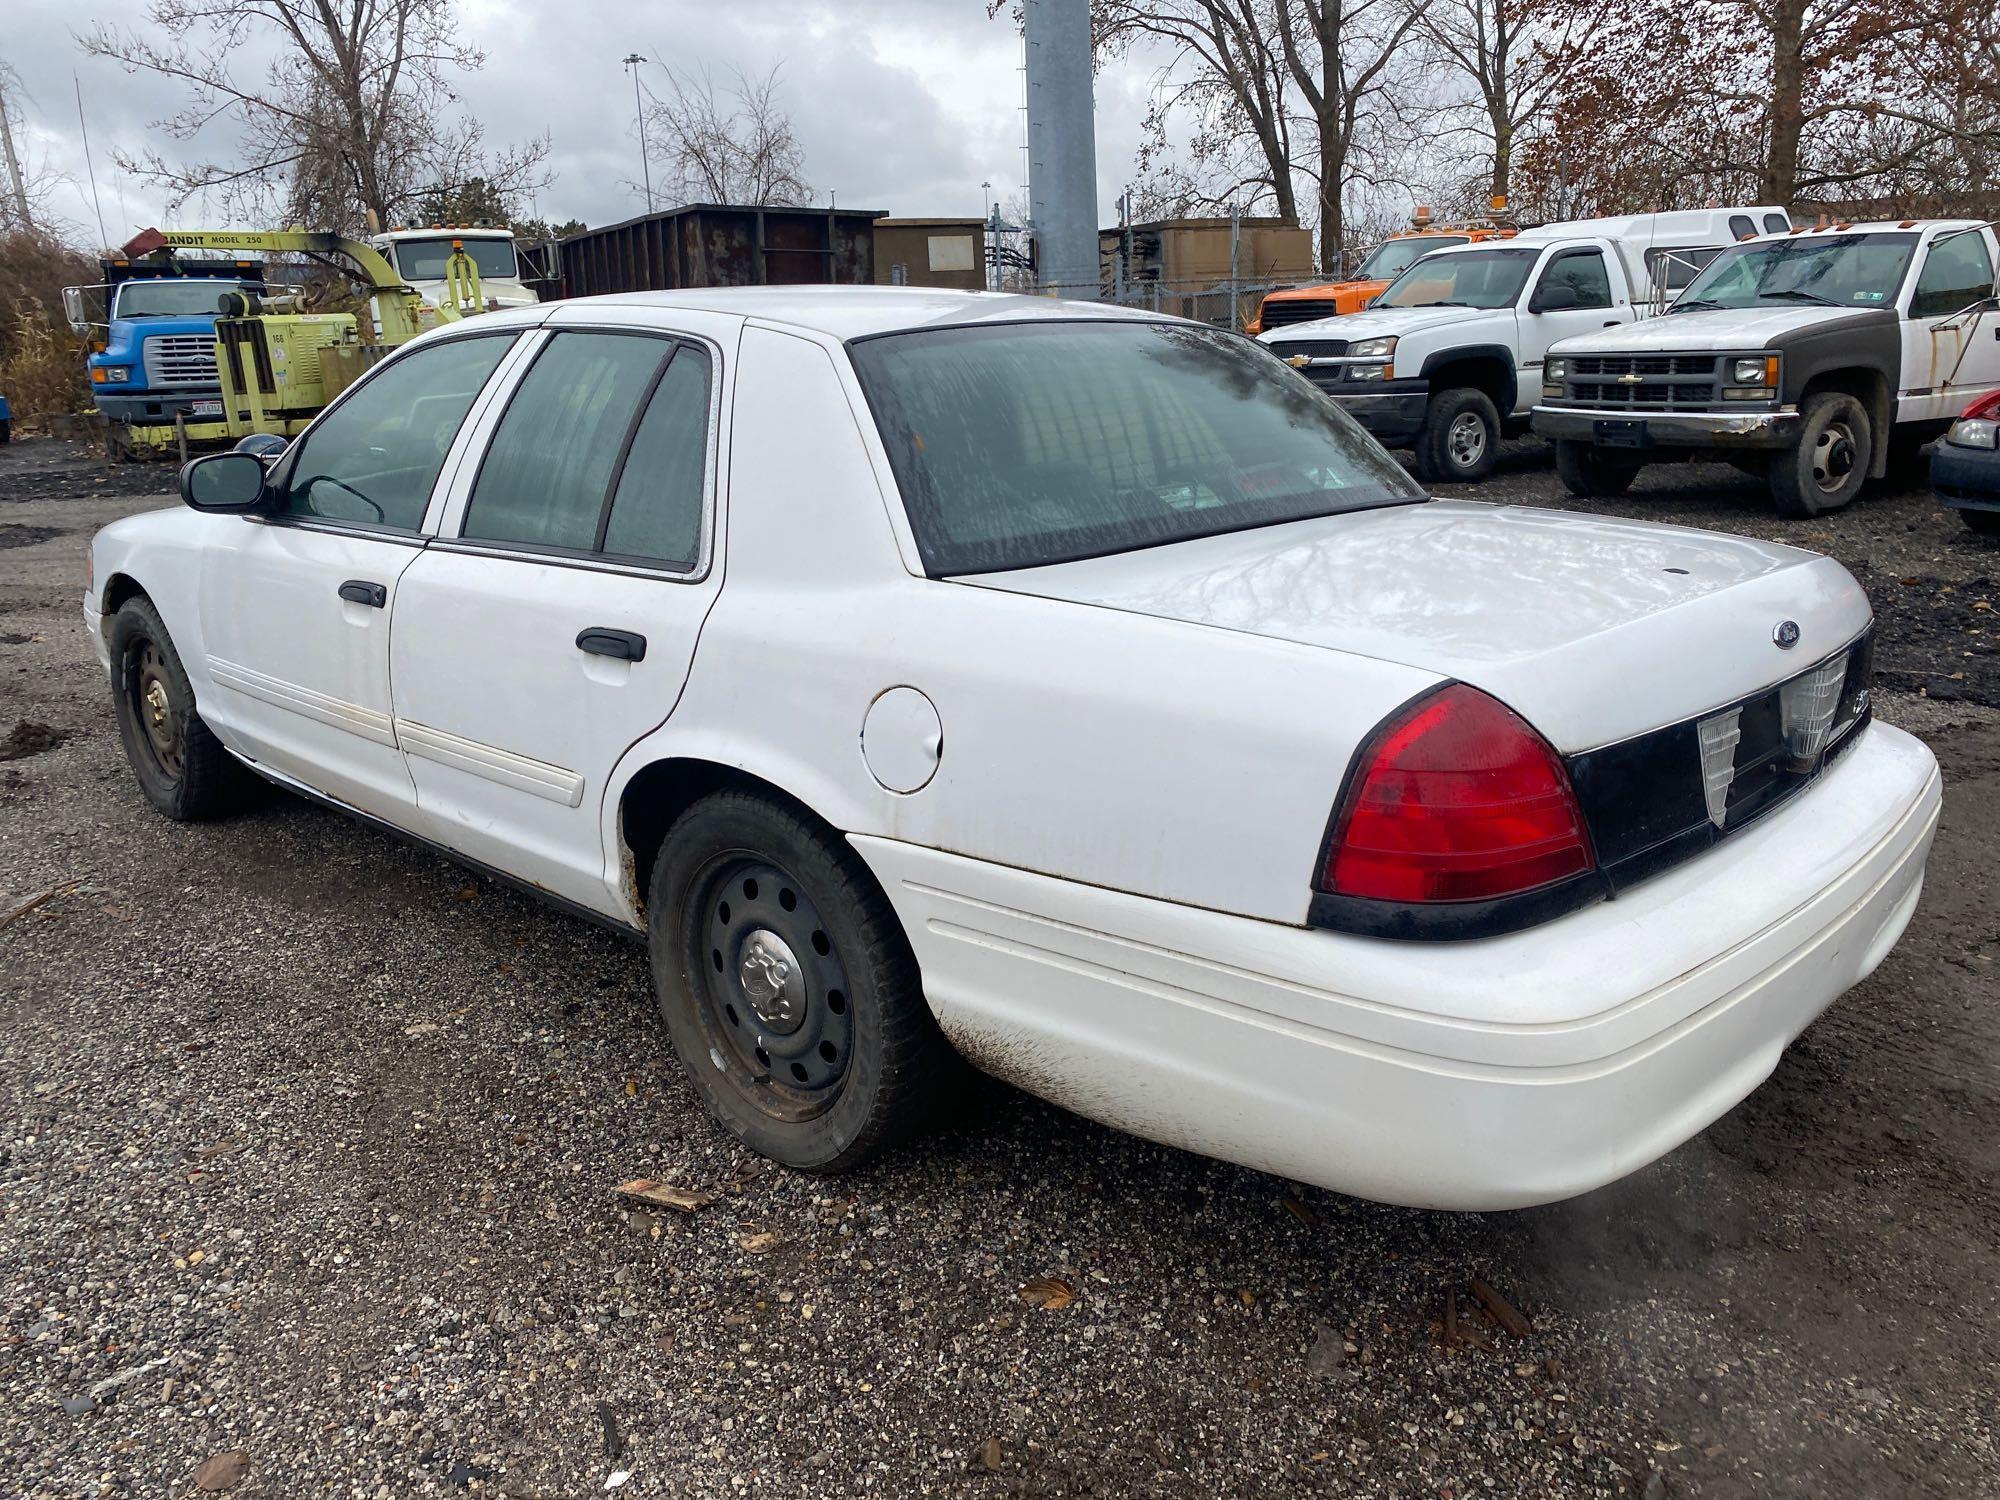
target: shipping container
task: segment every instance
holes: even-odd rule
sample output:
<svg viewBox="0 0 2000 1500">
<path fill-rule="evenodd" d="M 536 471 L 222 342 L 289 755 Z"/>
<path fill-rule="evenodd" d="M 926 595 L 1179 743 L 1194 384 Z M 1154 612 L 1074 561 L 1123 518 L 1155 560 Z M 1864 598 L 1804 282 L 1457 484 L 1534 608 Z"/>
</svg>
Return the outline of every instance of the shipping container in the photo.
<svg viewBox="0 0 2000 1500">
<path fill-rule="evenodd" d="M 769 284 L 870 284 L 875 281 L 874 224 L 885 212 L 847 209 L 697 204 L 646 215 L 562 239 L 558 252 L 563 294 L 571 297 L 646 290 Z"/>
</svg>

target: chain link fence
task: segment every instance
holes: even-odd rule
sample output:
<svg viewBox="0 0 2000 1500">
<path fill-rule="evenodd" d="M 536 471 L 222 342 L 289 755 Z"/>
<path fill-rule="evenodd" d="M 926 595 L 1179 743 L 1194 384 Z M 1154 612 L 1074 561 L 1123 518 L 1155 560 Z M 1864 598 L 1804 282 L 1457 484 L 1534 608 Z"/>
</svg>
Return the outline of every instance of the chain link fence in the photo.
<svg viewBox="0 0 2000 1500">
<path fill-rule="evenodd" d="M 1301 284 L 1296 281 L 1242 280 L 1220 282 L 1181 282 L 1147 278 L 1118 284 L 1108 281 L 1083 284 L 1038 283 L 1022 289 L 1042 296 L 1067 296 L 1139 308 L 1240 331 L 1254 319 L 1263 297 L 1269 292 Z"/>
</svg>

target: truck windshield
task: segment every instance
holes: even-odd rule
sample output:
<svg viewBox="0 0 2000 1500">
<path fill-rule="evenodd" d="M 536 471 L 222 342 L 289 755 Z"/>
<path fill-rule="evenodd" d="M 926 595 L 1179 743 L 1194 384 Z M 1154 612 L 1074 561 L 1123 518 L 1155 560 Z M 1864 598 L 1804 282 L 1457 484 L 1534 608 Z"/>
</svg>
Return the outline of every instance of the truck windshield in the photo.
<svg viewBox="0 0 2000 1500">
<path fill-rule="evenodd" d="M 925 567 L 935 577 L 1045 565 L 1350 510 L 1422 501 L 1425 493 L 1345 413 L 1260 344 L 1218 330 L 1178 324 L 1054 320 L 892 334 L 856 341 L 850 351 L 888 454 Z"/>
<path fill-rule="evenodd" d="M 444 280 L 446 264 L 453 252 L 453 236 L 434 239 L 400 241 L 395 244 L 395 260 L 400 274 L 409 281 Z M 463 247 L 474 262 L 482 279 L 514 279 L 518 276 L 514 246 L 508 239 L 459 237 Z"/>
<path fill-rule="evenodd" d="M 1513 306 L 1538 257 L 1538 247 L 1480 249 L 1424 258 L 1411 265 L 1376 299 L 1375 308 L 1435 306 L 1439 305 L 1494 309 Z"/>
<path fill-rule="evenodd" d="M 1384 242 L 1369 254 L 1358 269 L 1357 279 L 1391 281 L 1420 257 L 1436 250 L 1461 246 L 1470 242 L 1467 237 L 1438 235 L 1412 237 Z"/>
<path fill-rule="evenodd" d="M 240 284 L 233 282 L 162 279 L 124 283 L 116 289 L 114 317 L 120 319 L 151 317 L 185 317 L 214 316 L 218 311 L 218 304 L 224 294 L 238 289 Z"/>
<path fill-rule="evenodd" d="M 1883 307 L 1893 304 L 1917 243 L 1914 234 L 1887 232 L 1838 235 L 1799 235 L 1776 240 L 1746 242 L 1727 248 L 1703 270 L 1669 311 L 1745 308 L 1766 303 L 1826 303 L 1846 307 Z"/>
</svg>

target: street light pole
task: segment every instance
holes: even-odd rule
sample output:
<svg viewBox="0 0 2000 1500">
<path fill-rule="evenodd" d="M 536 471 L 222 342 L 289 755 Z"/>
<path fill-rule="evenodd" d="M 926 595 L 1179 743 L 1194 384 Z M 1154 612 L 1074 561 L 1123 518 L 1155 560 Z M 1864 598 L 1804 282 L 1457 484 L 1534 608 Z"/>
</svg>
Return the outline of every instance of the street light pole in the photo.
<svg viewBox="0 0 2000 1500">
<path fill-rule="evenodd" d="M 654 202 L 650 182 L 650 164 L 646 141 L 643 108 L 638 67 L 647 61 L 643 56 L 632 52 L 621 61 L 631 69 L 634 85 L 635 108 L 642 159 L 642 170 L 647 210 L 650 215 L 654 210 Z"/>
</svg>

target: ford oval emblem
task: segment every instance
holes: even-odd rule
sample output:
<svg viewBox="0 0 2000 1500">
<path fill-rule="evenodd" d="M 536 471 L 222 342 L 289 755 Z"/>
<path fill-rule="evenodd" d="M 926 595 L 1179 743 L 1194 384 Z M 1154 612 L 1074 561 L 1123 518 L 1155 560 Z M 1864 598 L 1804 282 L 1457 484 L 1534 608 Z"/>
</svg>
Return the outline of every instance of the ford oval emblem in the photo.
<svg viewBox="0 0 2000 1500">
<path fill-rule="evenodd" d="M 1796 646 L 1801 636 L 1800 626 L 1794 620 L 1783 620 L 1776 625 L 1773 632 L 1773 640 L 1780 649 L 1789 650 Z"/>
</svg>

